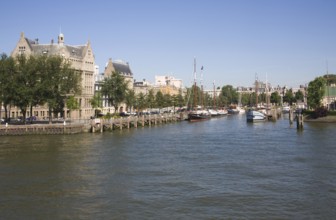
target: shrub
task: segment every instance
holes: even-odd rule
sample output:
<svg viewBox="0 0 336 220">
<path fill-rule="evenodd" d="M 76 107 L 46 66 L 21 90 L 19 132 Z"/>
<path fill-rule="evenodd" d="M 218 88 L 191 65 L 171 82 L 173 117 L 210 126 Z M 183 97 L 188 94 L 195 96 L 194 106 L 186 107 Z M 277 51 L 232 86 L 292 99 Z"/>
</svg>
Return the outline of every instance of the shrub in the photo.
<svg viewBox="0 0 336 220">
<path fill-rule="evenodd" d="M 326 117 L 328 113 L 328 112 L 327 108 L 323 107 L 320 107 L 316 108 L 314 112 L 313 117 L 314 118 Z"/>
</svg>

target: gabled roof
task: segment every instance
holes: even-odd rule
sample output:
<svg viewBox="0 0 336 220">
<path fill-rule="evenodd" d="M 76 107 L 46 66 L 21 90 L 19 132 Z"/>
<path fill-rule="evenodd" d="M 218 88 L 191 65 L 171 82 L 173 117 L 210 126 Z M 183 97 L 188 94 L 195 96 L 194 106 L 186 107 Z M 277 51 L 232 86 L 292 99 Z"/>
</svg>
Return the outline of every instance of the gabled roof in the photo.
<svg viewBox="0 0 336 220">
<path fill-rule="evenodd" d="M 66 53 L 67 56 L 78 59 L 83 59 L 85 56 L 87 45 L 80 45 L 76 46 L 66 45 L 62 43 L 54 43 L 53 41 L 49 44 L 40 44 L 38 43 L 38 39 L 34 40 L 28 39 L 29 38 L 24 38 L 24 34 L 22 32 L 21 36 L 27 43 L 33 55 L 39 55 L 45 54 L 52 55 L 60 55 L 64 53 Z"/>
<path fill-rule="evenodd" d="M 114 61 L 113 64 L 114 68 L 116 72 L 120 72 L 122 75 L 129 76 L 133 76 L 133 74 L 130 68 L 128 63 L 126 63 L 118 61 Z"/>
</svg>

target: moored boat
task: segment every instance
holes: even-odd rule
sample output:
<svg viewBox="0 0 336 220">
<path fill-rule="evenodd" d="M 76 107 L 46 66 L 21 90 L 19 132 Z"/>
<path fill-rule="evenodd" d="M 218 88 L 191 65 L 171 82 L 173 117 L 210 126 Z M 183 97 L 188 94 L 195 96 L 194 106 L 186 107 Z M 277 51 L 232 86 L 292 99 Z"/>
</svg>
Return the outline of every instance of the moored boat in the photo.
<svg viewBox="0 0 336 220">
<path fill-rule="evenodd" d="M 194 95 L 193 104 L 193 110 L 188 113 L 188 117 L 187 120 L 192 121 L 199 121 L 206 120 L 211 118 L 211 113 L 210 115 L 209 111 L 204 109 L 203 100 L 202 96 L 201 99 L 201 105 L 197 106 L 197 102 L 198 98 L 197 96 L 198 92 L 197 93 L 196 76 L 196 59 L 194 59 L 194 83 L 193 90 Z M 203 94 L 203 87 L 201 84 L 201 94 Z M 203 67 L 200 69 L 203 70 Z"/>
<path fill-rule="evenodd" d="M 250 109 L 246 112 L 246 116 L 247 122 L 261 122 L 266 120 L 266 115 L 256 110 Z"/>
<path fill-rule="evenodd" d="M 282 108 L 282 112 L 285 113 L 289 113 L 290 111 L 290 106 L 283 106 Z"/>
<path fill-rule="evenodd" d="M 191 121 L 198 121 L 207 120 L 211 118 L 211 114 L 208 111 L 204 110 L 197 110 L 189 112 L 188 116 L 188 120 Z"/>
</svg>

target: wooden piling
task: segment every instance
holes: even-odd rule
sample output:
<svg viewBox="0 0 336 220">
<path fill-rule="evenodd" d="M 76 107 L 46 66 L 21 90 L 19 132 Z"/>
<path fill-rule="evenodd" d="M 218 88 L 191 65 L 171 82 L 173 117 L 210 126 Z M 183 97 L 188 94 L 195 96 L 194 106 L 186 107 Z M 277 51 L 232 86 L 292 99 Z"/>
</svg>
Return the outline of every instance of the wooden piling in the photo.
<svg viewBox="0 0 336 220">
<path fill-rule="evenodd" d="M 293 124 L 294 114 L 293 116 L 293 111 L 294 110 L 290 109 L 289 114 L 289 120 L 290 124 Z"/>
<path fill-rule="evenodd" d="M 296 116 L 297 120 L 297 128 L 298 130 L 302 130 L 303 128 L 303 115 L 300 113 L 299 112 Z"/>
</svg>

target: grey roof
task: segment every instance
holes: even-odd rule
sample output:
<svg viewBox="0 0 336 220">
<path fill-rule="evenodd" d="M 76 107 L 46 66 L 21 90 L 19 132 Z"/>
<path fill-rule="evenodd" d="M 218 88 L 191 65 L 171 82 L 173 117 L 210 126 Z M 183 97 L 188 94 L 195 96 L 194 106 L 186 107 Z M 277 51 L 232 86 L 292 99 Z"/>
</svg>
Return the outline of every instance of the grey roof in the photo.
<svg viewBox="0 0 336 220">
<path fill-rule="evenodd" d="M 128 64 L 126 64 L 118 62 L 113 62 L 113 66 L 116 72 L 120 72 L 122 75 L 129 76 L 133 76 L 133 74 Z"/>
<path fill-rule="evenodd" d="M 27 42 L 29 45 L 33 53 L 37 55 L 39 54 L 43 55 L 41 54 L 55 55 L 59 55 L 62 48 L 64 48 L 67 50 L 71 57 L 82 59 L 84 56 L 84 50 L 86 46 L 85 45 L 77 46 L 62 45 L 56 44 L 39 44 L 34 41 L 27 38 L 26 37 Z"/>
</svg>

